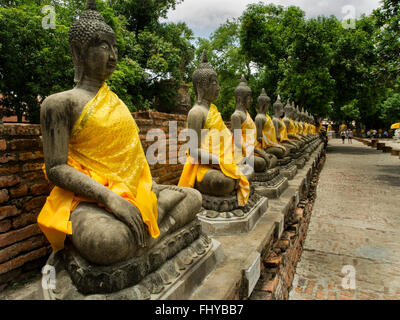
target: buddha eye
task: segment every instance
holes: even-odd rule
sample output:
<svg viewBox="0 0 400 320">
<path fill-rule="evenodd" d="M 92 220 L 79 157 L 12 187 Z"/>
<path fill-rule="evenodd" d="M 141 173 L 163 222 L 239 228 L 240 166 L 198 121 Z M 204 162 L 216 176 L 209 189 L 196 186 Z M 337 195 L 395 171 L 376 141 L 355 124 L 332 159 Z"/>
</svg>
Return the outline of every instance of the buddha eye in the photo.
<svg viewBox="0 0 400 320">
<path fill-rule="evenodd" d="M 100 46 L 100 48 L 107 50 L 111 49 L 110 48 L 108 44 L 106 43 L 102 43 Z"/>
</svg>

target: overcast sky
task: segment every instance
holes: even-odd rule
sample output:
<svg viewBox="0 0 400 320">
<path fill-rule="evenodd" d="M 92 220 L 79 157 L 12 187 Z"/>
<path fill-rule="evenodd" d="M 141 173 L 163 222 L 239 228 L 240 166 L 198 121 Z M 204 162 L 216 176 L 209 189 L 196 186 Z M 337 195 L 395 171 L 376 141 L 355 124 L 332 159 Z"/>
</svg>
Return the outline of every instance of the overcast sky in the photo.
<svg viewBox="0 0 400 320">
<path fill-rule="evenodd" d="M 195 37 L 208 37 L 221 24 L 230 18 L 235 18 L 239 17 L 248 4 L 260 2 L 260 0 L 185 0 L 182 4 L 178 5 L 175 10 L 168 13 L 168 21 L 175 22 L 185 22 L 194 31 Z M 286 6 L 296 5 L 306 12 L 306 17 L 315 17 L 319 15 L 324 15 L 328 16 L 332 14 L 337 16 L 341 20 L 354 11 L 357 18 L 362 14 L 370 14 L 372 10 L 380 6 L 380 0 L 268 0 L 263 2 Z M 353 6 L 349 9 L 345 6 Z"/>
</svg>

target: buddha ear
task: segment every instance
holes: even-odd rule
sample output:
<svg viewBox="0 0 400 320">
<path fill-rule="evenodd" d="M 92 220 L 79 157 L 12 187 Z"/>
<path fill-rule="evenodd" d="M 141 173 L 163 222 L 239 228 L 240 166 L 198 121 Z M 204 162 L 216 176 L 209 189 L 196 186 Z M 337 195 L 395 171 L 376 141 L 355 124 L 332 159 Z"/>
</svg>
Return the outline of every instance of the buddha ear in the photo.
<svg viewBox="0 0 400 320">
<path fill-rule="evenodd" d="M 83 62 L 82 49 L 82 45 L 76 41 L 72 41 L 70 44 L 72 57 L 75 72 L 74 77 L 74 82 L 78 82 L 82 79 L 83 73 Z"/>
</svg>

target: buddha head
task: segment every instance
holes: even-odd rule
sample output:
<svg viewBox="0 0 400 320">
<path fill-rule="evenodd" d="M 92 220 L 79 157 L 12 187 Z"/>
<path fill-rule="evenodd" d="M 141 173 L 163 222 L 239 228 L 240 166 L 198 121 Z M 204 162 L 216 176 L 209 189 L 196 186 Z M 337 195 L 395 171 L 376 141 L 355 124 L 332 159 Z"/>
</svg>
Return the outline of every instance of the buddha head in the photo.
<svg viewBox="0 0 400 320">
<path fill-rule="evenodd" d="M 200 102 L 204 99 L 209 102 L 213 101 L 217 99 L 219 94 L 220 88 L 218 83 L 217 74 L 208 62 L 208 61 L 205 49 L 202 54 L 201 61 L 196 71 L 193 73 L 192 80 L 196 96 L 198 102 Z"/>
<path fill-rule="evenodd" d="M 69 40 L 75 71 L 74 82 L 80 82 L 85 76 L 89 78 L 103 81 L 110 77 L 117 65 L 118 57 L 115 34 L 112 28 L 106 24 L 101 14 L 97 11 L 96 0 L 87 0 L 86 9 L 80 16 L 79 20 L 76 20 L 71 26 L 69 30 Z"/>
<path fill-rule="evenodd" d="M 271 104 L 271 100 L 266 93 L 264 88 L 263 88 L 261 93 L 257 100 L 258 104 L 257 105 L 257 112 L 261 114 L 265 114 L 268 113 Z"/>
<path fill-rule="evenodd" d="M 293 115 L 293 110 L 291 105 L 288 99 L 287 103 L 284 108 L 285 116 L 286 117 L 290 119 L 292 119 Z"/>
<path fill-rule="evenodd" d="M 296 106 L 295 113 L 296 121 L 300 122 L 301 121 L 300 116 L 300 111 L 298 106 Z"/>
<path fill-rule="evenodd" d="M 276 117 L 280 118 L 283 114 L 283 105 L 280 98 L 280 96 L 279 94 L 276 101 L 273 105 L 274 111 L 275 118 Z"/>
<path fill-rule="evenodd" d="M 252 93 L 251 89 L 247 86 L 247 83 L 244 75 L 242 75 L 241 80 L 239 84 L 236 88 L 234 92 L 236 103 L 238 106 L 242 106 L 246 108 L 247 108 L 251 105 L 252 101 Z"/>
</svg>

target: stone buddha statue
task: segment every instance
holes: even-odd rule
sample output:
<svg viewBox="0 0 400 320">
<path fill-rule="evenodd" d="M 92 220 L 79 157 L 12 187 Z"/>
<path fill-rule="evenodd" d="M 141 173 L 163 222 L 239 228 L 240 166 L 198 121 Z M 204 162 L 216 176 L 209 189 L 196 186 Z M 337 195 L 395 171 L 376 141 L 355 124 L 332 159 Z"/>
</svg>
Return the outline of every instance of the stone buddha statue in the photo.
<svg viewBox="0 0 400 320">
<path fill-rule="evenodd" d="M 282 159 L 288 156 L 290 150 L 278 142 L 276 136 L 275 127 L 272 120 L 268 114 L 269 109 L 271 104 L 271 99 L 267 95 L 264 88 L 258 98 L 257 115 L 255 121 L 257 132 L 257 141 L 263 149 L 268 153 L 272 154 L 278 158 L 278 159 Z"/>
<path fill-rule="evenodd" d="M 285 115 L 284 116 L 282 120 L 283 120 L 287 129 L 287 135 L 290 141 L 294 142 L 297 146 L 299 148 L 303 147 L 304 143 L 296 133 L 296 127 L 292 119 L 293 119 L 294 108 L 292 106 L 289 101 L 288 101 L 284 108 Z"/>
<path fill-rule="evenodd" d="M 244 75 L 242 75 L 241 81 L 235 90 L 236 109 L 231 116 L 231 124 L 233 132 L 240 129 L 241 135 L 235 136 L 235 147 L 242 152 L 242 156 L 245 157 L 251 158 L 247 163 L 254 163 L 255 172 L 263 172 L 267 169 L 275 167 L 277 163 L 277 157 L 272 154 L 269 154 L 262 150 L 261 145 L 257 141 L 257 130 L 256 126 L 247 109 L 251 106 L 252 100 L 252 91 L 247 85 Z"/>
<path fill-rule="evenodd" d="M 279 94 L 277 100 L 273 105 L 274 111 L 273 123 L 275 128 L 277 140 L 287 148 L 290 150 L 290 154 L 297 152 L 299 148 L 295 142 L 290 141 L 287 135 L 287 129 L 285 124 L 282 120 L 284 114 L 283 111 L 283 105 L 281 101 Z"/>
<path fill-rule="evenodd" d="M 234 193 L 237 197 L 237 204 L 241 207 L 247 203 L 250 193 L 250 182 L 254 175 L 254 170 L 249 166 L 244 164 L 244 160 L 240 152 L 234 152 L 233 143 L 233 137 L 231 132 L 226 126 L 217 108 L 212 102 L 218 98 L 220 89 L 216 73 L 208 62 L 206 52 L 204 51 L 201 58 L 201 62 L 193 75 L 192 81 L 196 95 L 196 101 L 194 105 L 188 113 L 187 124 L 188 129 L 192 131 L 197 138 L 196 144 L 189 147 L 187 160 L 185 165 L 178 185 L 186 187 L 196 188 L 204 195 L 219 197 L 226 196 Z M 202 135 L 202 131 L 206 133 Z"/>
<path fill-rule="evenodd" d="M 200 192 L 193 189 L 159 185 L 154 182 L 139 137 L 139 130 L 128 108 L 110 89 L 105 82 L 112 74 L 118 64 L 118 50 L 114 32 L 97 10 L 95 1 L 88 1 L 86 10 L 72 25 L 69 31 L 69 39 L 75 71 L 76 86 L 71 90 L 54 94 L 46 98 L 41 107 L 41 122 L 46 176 L 55 185 L 38 217 L 38 224 L 52 246 L 54 252 L 65 252 L 64 247 L 71 248 L 88 267 L 75 268 L 72 274 L 77 283 L 85 282 L 88 270 L 109 267 L 107 275 L 111 277 L 114 266 L 130 261 L 136 265 L 126 272 L 128 279 L 126 285 L 132 284 L 132 279 L 139 280 L 176 252 L 184 248 L 189 243 L 182 243 L 170 252 L 158 252 L 151 259 L 147 255 L 164 240 L 184 230 L 193 234 L 191 227 L 199 221 L 195 218 L 201 207 L 202 200 Z M 93 282 L 94 289 L 82 288 L 78 290 L 107 290 L 117 290 L 102 278 L 102 283 Z M 150 264 L 141 261 L 150 259 Z M 119 283 L 125 282 L 121 277 Z"/>
</svg>

